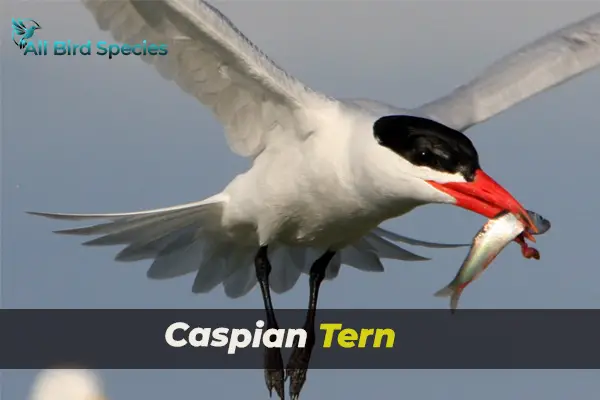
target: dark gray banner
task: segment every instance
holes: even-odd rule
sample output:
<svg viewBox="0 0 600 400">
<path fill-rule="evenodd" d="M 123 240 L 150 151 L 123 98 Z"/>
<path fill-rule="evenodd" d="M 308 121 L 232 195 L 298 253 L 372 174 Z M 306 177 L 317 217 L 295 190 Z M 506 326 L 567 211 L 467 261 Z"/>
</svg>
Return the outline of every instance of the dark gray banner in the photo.
<svg viewBox="0 0 600 400">
<path fill-rule="evenodd" d="M 459 310 L 452 316 L 448 310 L 319 310 L 315 327 L 316 341 L 310 367 L 324 369 L 414 369 L 521 368 L 549 369 L 564 368 L 593 369 L 600 368 L 600 312 L 591 310 Z M 281 346 L 285 359 L 292 350 L 285 345 L 291 345 L 296 337 L 302 344 L 304 330 L 284 331 L 302 327 L 305 315 L 304 310 L 279 310 L 277 317 L 282 332 L 265 335 L 266 328 L 260 323 L 265 319 L 263 310 L 0 310 L 0 369 L 42 368 L 68 364 L 100 369 L 144 369 L 167 368 L 192 369 L 217 368 L 238 369 L 262 368 L 263 345 Z"/>
</svg>

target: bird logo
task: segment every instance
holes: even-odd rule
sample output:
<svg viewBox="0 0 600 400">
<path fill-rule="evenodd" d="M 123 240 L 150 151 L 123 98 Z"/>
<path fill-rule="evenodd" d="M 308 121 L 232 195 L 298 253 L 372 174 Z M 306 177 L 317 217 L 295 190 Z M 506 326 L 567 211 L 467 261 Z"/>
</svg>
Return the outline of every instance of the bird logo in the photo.
<svg viewBox="0 0 600 400">
<path fill-rule="evenodd" d="M 41 29 L 41 26 L 37 22 L 32 19 L 16 19 L 12 18 L 12 37 L 13 41 L 20 49 L 24 49 L 27 45 L 29 39 L 31 39 L 34 35 L 36 30 Z"/>
</svg>

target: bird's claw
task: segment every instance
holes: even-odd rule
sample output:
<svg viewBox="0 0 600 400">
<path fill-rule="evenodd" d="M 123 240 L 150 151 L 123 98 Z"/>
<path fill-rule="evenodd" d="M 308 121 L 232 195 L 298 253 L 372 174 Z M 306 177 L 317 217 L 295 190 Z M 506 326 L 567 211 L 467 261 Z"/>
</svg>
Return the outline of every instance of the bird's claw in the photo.
<svg viewBox="0 0 600 400">
<path fill-rule="evenodd" d="M 297 347 L 297 342 L 286 367 L 286 379 L 290 377 L 289 390 L 290 398 L 293 400 L 297 400 L 304 385 L 306 380 L 307 372 L 314 342 L 314 337 L 310 334 L 306 344 L 306 347 L 302 348 Z"/>
<path fill-rule="evenodd" d="M 306 380 L 307 369 L 304 368 L 300 369 L 287 370 L 287 374 L 290 378 L 289 389 L 290 398 L 293 400 L 297 400 L 299 397 L 301 391 Z"/>
<path fill-rule="evenodd" d="M 285 400 L 284 377 L 283 362 L 280 350 L 277 348 L 265 348 L 265 367 L 264 372 L 266 385 L 269 392 L 269 396 L 272 397 L 273 388 L 281 400 Z"/>
</svg>

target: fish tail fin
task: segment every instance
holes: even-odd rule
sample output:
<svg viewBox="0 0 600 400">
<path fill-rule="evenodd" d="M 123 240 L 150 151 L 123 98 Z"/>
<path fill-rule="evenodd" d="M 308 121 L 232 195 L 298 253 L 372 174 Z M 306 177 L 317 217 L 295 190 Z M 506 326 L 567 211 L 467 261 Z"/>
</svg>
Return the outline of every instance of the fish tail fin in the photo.
<svg viewBox="0 0 600 400">
<path fill-rule="evenodd" d="M 455 313 L 457 308 L 458 308 L 458 304 L 461 292 L 460 290 L 455 290 L 452 295 L 451 297 L 450 304 L 450 309 L 452 314 L 454 314 Z"/>
<path fill-rule="evenodd" d="M 462 290 L 463 289 L 451 283 L 434 293 L 434 297 L 450 297 L 450 307 L 452 315 L 456 311 Z"/>
<path fill-rule="evenodd" d="M 455 291 L 455 290 L 453 286 L 449 284 L 436 292 L 434 294 L 435 297 L 448 297 L 452 296 Z"/>
</svg>

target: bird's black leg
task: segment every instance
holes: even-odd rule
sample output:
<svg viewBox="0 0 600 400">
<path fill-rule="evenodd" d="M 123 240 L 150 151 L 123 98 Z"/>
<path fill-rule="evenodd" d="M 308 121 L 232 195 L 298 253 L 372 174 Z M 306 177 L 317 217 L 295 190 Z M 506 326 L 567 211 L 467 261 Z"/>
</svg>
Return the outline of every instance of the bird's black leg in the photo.
<svg viewBox="0 0 600 400">
<path fill-rule="evenodd" d="M 310 291 L 309 304 L 305 322 L 303 327 L 307 333 L 307 339 L 305 348 L 299 348 L 297 340 L 292 354 L 286 367 L 286 378 L 290 377 L 289 395 L 292 400 L 298 399 L 302 388 L 305 382 L 308 367 L 311 355 L 315 342 L 315 330 L 314 326 L 320 285 L 325 277 L 325 273 L 329 263 L 335 254 L 335 251 L 328 251 L 314 262 L 310 270 Z"/>
<path fill-rule="evenodd" d="M 258 251 L 255 258 L 255 266 L 257 279 L 261 289 L 267 320 L 266 329 L 278 329 L 278 325 L 276 320 L 271 298 L 270 294 L 269 277 L 271 270 L 271 265 L 268 259 L 267 252 L 267 246 L 263 246 Z M 271 397 L 273 388 L 282 400 L 285 398 L 284 389 L 284 373 L 282 356 L 279 348 L 269 348 L 265 347 L 264 360 L 264 371 L 266 384 Z"/>
</svg>

